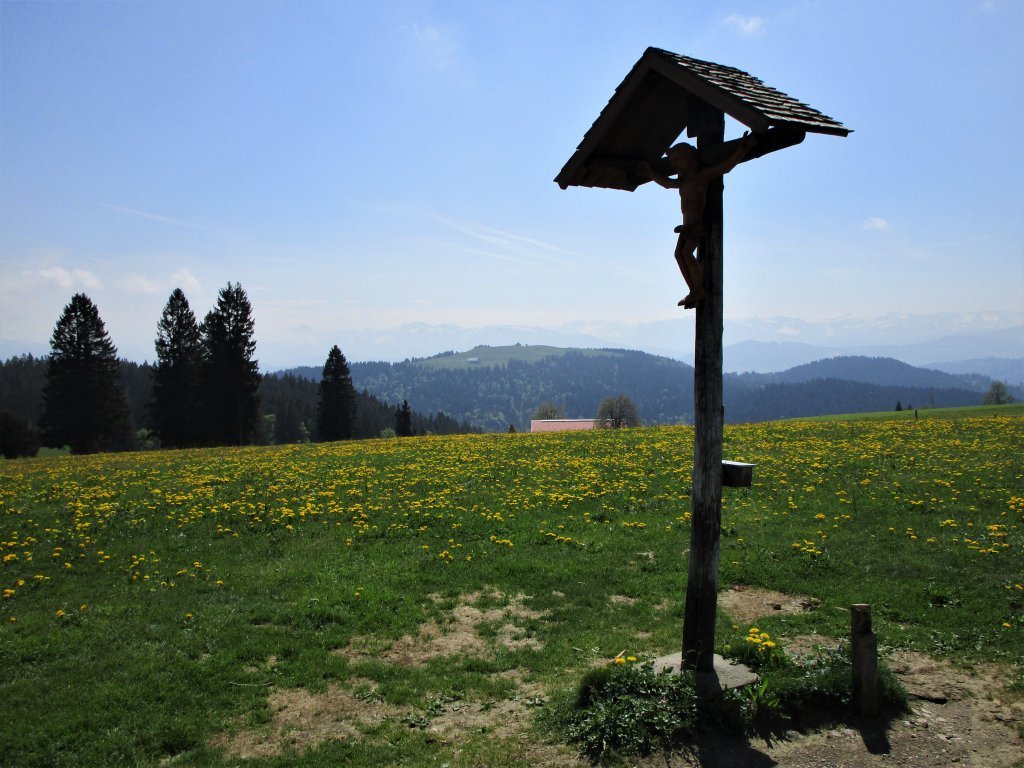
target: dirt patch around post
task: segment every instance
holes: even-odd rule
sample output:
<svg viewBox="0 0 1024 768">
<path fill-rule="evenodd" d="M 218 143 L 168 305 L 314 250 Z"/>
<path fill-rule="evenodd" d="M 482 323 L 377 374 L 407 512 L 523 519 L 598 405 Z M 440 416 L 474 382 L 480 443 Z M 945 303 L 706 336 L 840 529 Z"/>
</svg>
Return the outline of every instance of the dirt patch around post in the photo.
<svg viewBox="0 0 1024 768">
<path fill-rule="evenodd" d="M 777 766 L 781 768 L 819 768 L 826 766 L 853 768 L 964 766 L 971 768 L 1011 768 L 1024 765 L 1024 741 L 1021 737 L 1020 724 L 1024 715 L 1024 704 L 1006 690 L 1007 670 L 991 665 L 978 664 L 968 671 L 917 652 L 897 651 L 888 658 L 889 666 L 910 694 L 910 711 L 888 725 L 888 730 L 876 723 L 855 721 L 826 730 L 805 735 L 789 732 L 784 740 L 772 742 L 750 742 L 748 748 L 766 762 L 751 761 L 749 765 Z M 724 768 L 740 763 L 711 761 L 682 763 L 707 768 Z"/>
<path fill-rule="evenodd" d="M 890 668 L 909 693 L 910 712 L 884 726 L 878 723 L 853 721 L 807 735 L 789 730 L 781 740 L 719 740 L 673 759 L 672 765 L 706 768 L 854 768 L 931 768 L 935 766 L 965 766 L 969 768 L 1024 768 L 1024 742 L 1021 725 L 1024 720 L 1024 700 L 1007 690 L 1012 670 L 988 664 L 976 664 L 970 670 L 912 651 L 897 651 L 886 657 Z M 750 623 L 780 612 L 793 614 L 815 609 L 821 604 L 815 599 L 741 586 L 719 594 L 719 605 L 737 623 Z M 787 654 L 798 656 L 838 647 L 840 640 L 819 635 L 780 637 Z M 665 765 L 663 759 L 641 765 Z"/>
</svg>

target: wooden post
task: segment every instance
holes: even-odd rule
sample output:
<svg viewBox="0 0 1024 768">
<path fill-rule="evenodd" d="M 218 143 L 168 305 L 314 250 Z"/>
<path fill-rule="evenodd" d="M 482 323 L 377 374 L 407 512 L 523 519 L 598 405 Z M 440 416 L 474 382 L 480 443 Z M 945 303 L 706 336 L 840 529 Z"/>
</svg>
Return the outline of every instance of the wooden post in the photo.
<svg viewBox="0 0 1024 768">
<path fill-rule="evenodd" d="M 723 183 L 720 177 L 710 183 L 706 195 L 703 238 L 698 253 L 704 277 L 704 298 L 696 307 L 695 364 L 694 385 L 695 421 L 694 463 L 692 483 L 692 511 L 689 564 L 683 631 L 682 666 L 701 672 L 714 672 L 714 645 L 718 584 L 722 489 L 721 474 L 723 422 L 722 367 L 723 299 Z M 719 111 L 702 129 L 698 137 L 698 150 L 711 149 L 724 141 L 724 115 Z"/>
<path fill-rule="evenodd" d="M 853 604 L 851 608 L 851 650 L 852 672 L 852 698 L 855 705 L 859 707 L 861 714 L 866 717 L 877 717 L 880 706 L 880 681 L 878 672 L 877 649 L 877 637 L 872 631 L 871 608 L 870 604 Z"/>
</svg>

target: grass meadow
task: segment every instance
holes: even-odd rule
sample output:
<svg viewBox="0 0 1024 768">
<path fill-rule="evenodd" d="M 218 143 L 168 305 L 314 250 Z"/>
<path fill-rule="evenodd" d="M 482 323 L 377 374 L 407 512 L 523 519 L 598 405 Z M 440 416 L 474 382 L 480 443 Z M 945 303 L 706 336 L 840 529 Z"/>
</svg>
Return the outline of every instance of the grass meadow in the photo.
<svg viewBox="0 0 1024 768">
<path fill-rule="evenodd" d="M 54 457 L 0 462 L 0 761 L 6 766 L 237 765 L 242 755 L 248 765 L 515 765 L 532 760 L 543 730 L 512 738 L 499 719 L 473 721 L 468 713 L 487 710 L 541 721 L 553 692 L 575 684 L 588 668 L 624 653 L 642 659 L 679 650 L 686 575 L 693 428 L 672 427 L 551 434 L 499 434 L 270 447 Z M 1019 686 L 1024 662 L 1024 419 L 1019 411 L 995 411 L 978 417 L 783 422 L 726 427 L 725 458 L 757 463 L 752 489 L 725 489 L 721 557 L 721 586 L 755 586 L 820 600 L 817 610 L 767 617 L 757 628 L 774 637 L 847 635 L 850 603 L 871 602 L 882 648 L 913 648 L 962 663 L 976 659 L 1011 664 Z M 305 722 L 316 722 L 333 702 L 333 728 L 318 740 L 286 717 L 305 700 Z M 741 642 L 750 628 L 719 616 L 719 643 Z M 464 715 L 461 729 L 441 727 Z"/>
</svg>

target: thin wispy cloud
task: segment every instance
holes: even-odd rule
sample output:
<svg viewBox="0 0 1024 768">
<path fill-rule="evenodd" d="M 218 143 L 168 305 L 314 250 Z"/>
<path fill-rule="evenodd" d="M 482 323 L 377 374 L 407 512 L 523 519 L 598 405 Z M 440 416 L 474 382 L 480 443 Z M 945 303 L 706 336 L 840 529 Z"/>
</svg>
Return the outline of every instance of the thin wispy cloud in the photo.
<svg viewBox="0 0 1024 768">
<path fill-rule="evenodd" d="M 503 259 L 530 265 L 542 264 L 564 266 L 572 263 L 571 259 L 562 256 L 571 257 L 577 256 L 573 252 L 536 239 L 506 232 L 473 222 L 461 221 L 438 215 L 430 218 L 472 239 L 486 244 L 494 249 L 498 249 L 499 253 L 491 251 L 491 255 L 498 257 L 500 252 L 504 252 Z M 481 256 L 489 253 L 481 251 Z"/>
<path fill-rule="evenodd" d="M 88 271 L 79 269 L 67 270 L 61 267 L 50 267 L 42 270 L 27 270 L 23 273 L 29 276 L 53 283 L 66 290 L 70 290 L 78 288 L 93 290 L 102 288 L 102 283 L 97 276 Z"/>
<path fill-rule="evenodd" d="M 118 286 L 124 290 L 131 292 L 135 292 L 150 295 L 155 295 L 163 292 L 161 283 L 145 276 L 137 274 L 128 274 L 121 277 L 118 282 Z"/>
<path fill-rule="evenodd" d="M 174 273 L 170 278 L 176 288 L 180 288 L 184 291 L 193 292 L 197 292 L 201 290 L 202 286 L 199 280 L 186 268 L 182 268 Z"/>
<path fill-rule="evenodd" d="M 540 264 L 535 261 L 533 261 L 502 253 L 480 249 L 457 244 L 446 244 L 446 248 L 463 253 L 481 256 L 492 260 L 501 261 L 527 267 L 533 268 L 550 269 L 550 264 Z"/>
<path fill-rule="evenodd" d="M 881 217 L 869 217 L 863 224 L 864 229 L 875 231 L 887 231 L 891 229 L 890 223 L 885 219 Z"/>
<path fill-rule="evenodd" d="M 753 16 L 744 16 L 734 13 L 727 16 L 723 21 L 724 24 L 738 32 L 744 36 L 752 36 L 764 32 L 766 21 L 763 17 Z"/>
<path fill-rule="evenodd" d="M 202 285 L 189 269 L 183 267 L 170 274 L 162 270 L 145 273 L 133 272 L 126 272 L 118 276 L 115 281 L 118 288 L 129 294 L 141 294 L 153 296 L 160 295 L 168 295 L 175 289 L 182 289 L 188 296 L 193 297 L 202 291 Z"/>
<path fill-rule="evenodd" d="M 132 208 L 104 203 L 99 203 L 100 206 L 113 211 L 157 222 L 188 228 L 206 231 L 211 231 L 211 228 L 203 225 Z"/>
</svg>

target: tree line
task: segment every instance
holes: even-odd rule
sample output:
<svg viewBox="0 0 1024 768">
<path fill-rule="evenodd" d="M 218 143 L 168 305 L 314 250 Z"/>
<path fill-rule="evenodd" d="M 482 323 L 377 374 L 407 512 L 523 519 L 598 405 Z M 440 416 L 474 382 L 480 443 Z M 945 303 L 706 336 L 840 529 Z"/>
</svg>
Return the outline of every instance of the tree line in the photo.
<svg viewBox="0 0 1024 768">
<path fill-rule="evenodd" d="M 199 323 L 182 289 L 173 291 L 157 324 L 154 365 L 140 365 L 120 360 L 95 304 L 84 293 L 75 294 L 57 321 L 51 339 L 51 353 L 47 358 L 19 357 L 0 363 L 0 450 L 5 456 L 34 455 L 40 445 L 86 453 L 156 447 L 173 448 L 309 441 L 330 441 L 381 436 L 473 431 L 471 427 L 439 413 L 429 418 L 413 412 L 406 400 L 397 408 L 354 388 L 346 359 L 337 344 L 330 350 L 318 383 L 287 376 L 264 376 L 259 373 L 251 303 L 240 284 L 229 284 L 219 292 L 215 307 Z"/>
<path fill-rule="evenodd" d="M 518 430 L 526 430 L 539 403 L 551 402 L 571 418 L 591 418 L 605 399 L 625 393 L 634 403 L 644 424 L 692 423 L 693 416 L 693 368 L 682 362 L 635 351 L 609 350 L 569 350 L 533 361 L 513 359 L 497 366 L 435 367 L 427 361 L 381 362 L 356 362 L 351 366 L 353 381 L 376 395 L 391 400 L 406 398 L 429 410 L 439 410 L 489 431 L 505 431 L 511 423 Z M 892 384 L 818 376 L 811 366 L 803 366 L 807 380 L 780 381 L 786 374 L 725 374 L 723 378 L 725 420 L 731 423 L 842 413 L 888 411 L 898 399 L 925 408 L 979 405 L 986 387 L 991 382 L 924 371 L 897 363 L 899 368 L 909 368 Z M 858 358 L 860 379 L 873 375 L 886 382 L 891 365 L 875 365 L 874 359 Z M 935 374 L 932 378 L 909 378 L 908 373 Z"/>
</svg>

